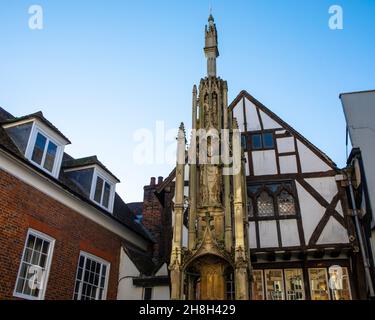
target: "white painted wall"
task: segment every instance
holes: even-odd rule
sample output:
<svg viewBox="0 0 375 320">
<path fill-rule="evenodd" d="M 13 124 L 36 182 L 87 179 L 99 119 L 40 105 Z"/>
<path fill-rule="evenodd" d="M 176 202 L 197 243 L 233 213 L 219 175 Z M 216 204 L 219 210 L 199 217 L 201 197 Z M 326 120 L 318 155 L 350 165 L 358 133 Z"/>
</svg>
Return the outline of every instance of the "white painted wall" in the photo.
<svg viewBox="0 0 375 320">
<path fill-rule="evenodd" d="M 301 141 L 297 140 L 297 145 L 300 159 L 301 163 L 301 168 L 302 172 L 313 172 L 328 171 L 333 169 L 329 166 L 304 144 Z"/>
<path fill-rule="evenodd" d="M 239 128 L 239 129 L 242 133 L 244 130 L 244 116 L 242 104 L 242 99 L 241 99 L 234 108 L 233 111 L 233 117 L 236 118 Z"/>
<path fill-rule="evenodd" d="M 277 174 L 277 170 L 276 159 L 275 150 L 264 150 L 262 151 L 253 151 L 252 154 L 252 159 L 253 163 L 254 173 L 255 176 L 260 175 L 264 175 Z"/>
<path fill-rule="evenodd" d="M 346 229 L 334 218 L 331 216 L 325 227 L 322 232 L 317 242 L 317 244 L 342 243 L 348 243 L 349 241 Z"/>
<path fill-rule="evenodd" d="M 279 156 L 280 173 L 283 174 L 293 173 L 297 173 L 298 172 L 297 165 L 296 155 L 291 155 L 289 156 Z"/>
<path fill-rule="evenodd" d="M 170 291 L 169 286 L 155 286 L 157 287 L 153 287 L 153 291 L 152 300 L 170 300 Z"/>
<path fill-rule="evenodd" d="M 168 275 L 168 267 L 166 263 L 165 262 L 155 274 L 157 276 L 164 276 Z"/>
<path fill-rule="evenodd" d="M 131 277 L 136 277 L 140 275 L 139 271 L 122 248 L 120 256 L 119 279 L 130 276 L 129 278 L 125 278 L 119 282 L 117 300 L 143 300 L 143 288 L 133 286 L 133 280 Z"/>
<path fill-rule="evenodd" d="M 304 180 L 309 183 L 328 203 L 330 203 L 335 195 L 338 193 L 337 183 L 336 182 L 335 177 L 321 177 L 317 178 L 308 178 Z"/>
<path fill-rule="evenodd" d="M 375 137 L 375 92 L 373 89 L 372 91 L 343 94 L 340 96 L 342 103 L 346 120 L 347 122 L 352 146 L 360 148 L 363 162 L 365 175 L 369 193 L 370 203 L 372 210 L 373 217 L 372 226 L 374 229 L 375 225 L 375 168 L 374 164 L 375 160 L 375 149 L 374 145 Z"/>
<path fill-rule="evenodd" d="M 299 199 L 299 203 L 300 207 L 305 239 L 306 243 L 308 243 L 314 230 L 319 222 L 323 216 L 325 212 L 325 208 L 320 205 L 297 181 L 296 184 Z"/>
<path fill-rule="evenodd" d="M 256 131 L 261 130 L 260 122 L 259 119 L 257 111 L 255 106 L 252 102 L 245 98 L 245 106 L 246 114 L 247 130 L 250 131 Z M 242 108 L 242 102 L 241 105 L 238 107 Z"/>
<path fill-rule="evenodd" d="M 168 285 L 166 286 L 158 286 L 153 288 L 153 293 L 152 300 L 170 300 L 170 289 Z M 166 263 L 164 263 L 161 267 L 155 274 L 157 276 L 168 276 L 168 268 Z"/>
<path fill-rule="evenodd" d="M 245 172 L 246 176 L 249 176 L 250 175 L 249 166 L 249 159 L 248 152 L 244 152 L 245 157 L 246 159 L 245 168 Z"/>
<path fill-rule="evenodd" d="M 273 129 L 282 128 L 282 126 L 266 114 L 262 111 L 260 109 L 260 113 L 262 120 L 263 124 L 263 128 L 266 129 Z"/>
<path fill-rule="evenodd" d="M 286 247 L 289 246 L 299 246 L 300 244 L 299 236 L 298 232 L 297 221 L 294 219 L 289 219 L 287 220 L 281 220 L 279 221 L 280 225 L 281 238 L 282 242 L 282 246 Z"/>
<path fill-rule="evenodd" d="M 249 247 L 251 248 L 255 248 L 257 247 L 256 234 L 255 222 L 251 221 L 249 223 Z"/>
<path fill-rule="evenodd" d="M 286 137 L 282 138 L 277 138 L 276 141 L 279 154 L 280 153 L 295 152 L 295 150 L 294 137 Z"/>
<path fill-rule="evenodd" d="M 260 242 L 260 246 L 264 248 L 271 247 L 278 247 L 278 243 L 277 230 L 276 221 L 259 221 L 259 230 Z"/>
<path fill-rule="evenodd" d="M 182 243 L 183 247 L 188 247 L 188 229 L 184 226 L 186 225 L 183 225 L 182 236 Z"/>
</svg>

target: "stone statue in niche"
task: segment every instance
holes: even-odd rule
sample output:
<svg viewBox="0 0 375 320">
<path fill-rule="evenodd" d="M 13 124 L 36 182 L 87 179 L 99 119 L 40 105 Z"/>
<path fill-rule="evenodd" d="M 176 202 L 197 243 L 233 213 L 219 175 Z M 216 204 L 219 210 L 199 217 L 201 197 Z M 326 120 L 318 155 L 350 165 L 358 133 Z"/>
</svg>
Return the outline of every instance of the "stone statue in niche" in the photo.
<svg viewBox="0 0 375 320">
<path fill-rule="evenodd" d="M 204 110 L 204 118 L 205 116 L 204 123 L 206 128 L 208 128 L 217 127 L 218 107 L 218 103 L 217 94 L 213 92 L 211 104 L 209 103 L 208 94 L 205 95 L 204 100 L 203 106 Z"/>
<path fill-rule="evenodd" d="M 204 123 L 206 128 L 208 128 L 212 126 L 211 121 L 211 110 L 208 99 L 208 94 L 206 94 L 204 98 L 203 111 L 204 109 Z"/>
<path fill-rule="evenodd" d="M 217 97 L 216 93 L 213 93 L 212 102 L 212 107 L 211 111 L 212 123 L 214 127 L 217 127 L 217 123 L 218 111 Z"/>
<path fill-rule="evenodd" d="M 208 140 L 207 147 L 207 164 L 201 165 L 200 175 L 201 197 L 201 205 L 218 205 L 220 202 L 220 171 L 218 166 L 212 163 L 213 151 L 211 147 L 211 139 Z"/>
</svg>

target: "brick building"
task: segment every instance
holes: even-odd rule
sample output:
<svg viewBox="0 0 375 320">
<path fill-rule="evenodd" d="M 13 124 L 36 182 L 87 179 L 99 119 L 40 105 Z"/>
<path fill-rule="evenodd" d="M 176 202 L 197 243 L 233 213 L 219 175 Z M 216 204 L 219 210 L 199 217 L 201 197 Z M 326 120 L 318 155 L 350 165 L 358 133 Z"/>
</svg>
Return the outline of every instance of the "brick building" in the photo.
<svg viewBox="0 0 375 320">
<path fill-rule="evenodd" d="M 137 222 L 133 213 L 116 192 L 116 185 L 120 180 L 94 156 L 76 160 L 64 152 L 64 147 L 71 142 L 39 112 L 17 118 L 0 108 L 0 295 L 0 299 L 122 299 L 129 298 L 146 299 L 167 297 L 158 295 L 157 289 L 153 295 L 151 287 L 146 288 L 140 278 L 159 272 L 160 267 L 152 259 L 152 248 L 155 240 L 143 225 Z M 135 282 L 129 286 L 125 285 L 128 277 Z"/>
</svg>

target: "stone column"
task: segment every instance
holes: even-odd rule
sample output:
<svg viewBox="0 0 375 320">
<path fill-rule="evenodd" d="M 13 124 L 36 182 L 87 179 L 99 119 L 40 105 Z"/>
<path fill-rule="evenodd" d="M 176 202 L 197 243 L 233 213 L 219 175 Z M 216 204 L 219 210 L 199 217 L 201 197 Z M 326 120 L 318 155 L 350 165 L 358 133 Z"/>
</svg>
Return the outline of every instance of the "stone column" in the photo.
<svg viewBox="0 0 375 320">
<path fill-rule="evenodd" d="M 233 162 L 240 166 L 239 171 L 234 173 L 233 181 L 234 209 L 234 219 L 235 241 L 235 296 L 236 300 L 249 300 L 248 268 L 248 262 L 246 252 L 244 224 L 244 210 L 243 187 L 243 176 L 242 159 L 240 162 L 238 158 Z M 242 158 L 241 150 L 238 146 L 238 144 L 233 144 L 238 147 L 233 148 L 233 157 L 238 157 Z M 235 122 L 232 128 L 237 129 L 238 127 Z"/>
<path fill-rule="evenodd" d="M 225 221 L 225 247 L 228 252 L 230 252 L 232 247 L 232 227 L 231 212 L 230 189 L 230 178 L 229 174 L 223 175 L 224 185 L 224 199 Z M 230 143 L 229 136 L 229 128 L 228 115 L 229 111 L 228 109 L 227 88 L 227 84 L 225 80 L 223 87 L 223 104 L 224 130 L 221 141 L 224 145 L 224 154 L 228 156 L 227 163 L 230 155 L 229 152 L 229 147 Z M 229 164 L 224 164 L 224 168 L 229 168 Z"/>
<path fill-rule="evenodd" d="M 182 238 L 183 222 L 184 200 L 184 180 L 185 158 L 185 150 L 186 140 L 183 122 L 181 123 L 178 135 L 177 159 L 176 170 L 175 191 L 175 195 L 174 216 L 175 214 L 173 236 L 171 253 L 171 257 L 169 269 L 171 270 L 171 299 L 181 299 L 183 291 L 182 261 Z"/>
<path fill-rule="evenodd" d="M 188 250 L 194 250 L 196 243 L 196 223 L 197 201 L 197 167 L 196 163 L 197 157 L 196 132 L 197 112 L 197 89 L 195 84 L 193 88 L 192 101 L 192 133 L 190 147 L 190 155 L 189 159 L 190 163 L 189 178 L 189 219 L 188 242 Z"/>
</svg>

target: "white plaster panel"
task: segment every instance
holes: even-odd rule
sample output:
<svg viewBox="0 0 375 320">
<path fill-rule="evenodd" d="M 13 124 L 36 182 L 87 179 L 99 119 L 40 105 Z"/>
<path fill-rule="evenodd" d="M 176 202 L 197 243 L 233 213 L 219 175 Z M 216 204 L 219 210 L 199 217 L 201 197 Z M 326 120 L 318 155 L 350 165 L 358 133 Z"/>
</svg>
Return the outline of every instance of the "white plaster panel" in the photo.
<svg viewBox="0 0 375 320">
<path fill-rule="evenodd" d="M 249 163 L 248 152 L 243 153 L 245 154 L 246 161 L 245 166 L 245 170 L 246 176 L 249 176 L 250 175 L 249 168 Z"/>
<path fill-rule="evenodd" d="M 342 208 L 341 201 L 339 201 L 336 206 L 335 210 L 342 216 L 344 216 L 343 210 Z"/>
<path fill-rule="evenodd" d="M 170 290 L 168 285 L 166 286 L 157 286 L 153 287 L 152 301 L 153 300 L 170 300 Z"/>
<path fill-rule="evenodd" d="M 189 180 L 189 164 L 186 164 L 184 168 L 184 180 L 187 181 Z"/>
<path fill-rule="evenodd" d="M 276 221 L 272 220 L 270 221 L 259 221 L 259 227 L 260 245 L 262 248 L 273 247 L 278 247 L 278 241 L 277 232 Z"/>
<path fill-rule="evenodd" d="M 282 138 L 278 138 L 276 139 L 277 143 L 278 152 L 281 153 L 291 152 L 295 152 L 295 150 L 294 137 L 286 137 Z"/>
<path fill-rule="evenodd" d="M 297 139 L 297 143 L 299 155 L 301 163 L 301 166 L 302 172 L 314 172 L 327 171 L 333 169 L 329 166 L 322 160 L 310 149 L 304 144 L 298 140 Z"/>
<path fill-rule="evenodd" d="M 247 131 L 256 131 L 261 130 L 261 129 L 260 123 L 256 107 L 252 102 L 245 98 L 246 121 L 247 123 Z"/>
<path fill-rule="evenodd" d="M 294 246 L 299 246 L 300 244 L 297 222 L 295 219 L 288 219 L 286 220 L 280 220 L 280 230 L 281 234 L 282 244 L 283 247 Z"/>
<path fill-rule="evenodd" d="M 296 173 L 298 172 L 297 165 L 297 160 L 295 155 L 291 155 L 289 156 L 280 156 L 279 158 L 280 172 L 281 174 L 292 173 Z"/>
<path fill-rule="evenodd" d="M 239 128 L 240 131 L 243 132 L 244 132 L 244 115 L 243 111 L 242 98 L 233 109 L 233 117 L 236 118 Z"/>
<path fill-rule="evenodd" d="M 266 150 L 262 151 L 253 151 L 252 154 L 252 158 L 254 171 L 253 175 L 266 175 L 277 174 L 276 158 L 274 150 Z"/>
<path fill-rule="evenodd" d="M 338 191 L 336 181 L 334 177 L 322 177 L 318 178 L 308 178 L 304 180 L 309 183 L 328 203 L 330 203 L 335 195 L 336 195 Z"/>
<path fill-rule="evenodd" d="M 141 287 L 137 287 L 133 286 L 133 279 L 130 277 L 136 277 L 140 275 L 139 271 L 131 260 L 125 252 L 125 251 L 121 249 L 120 259 L 119 274 L 119 279 L 123 279 L 118 283 L 118 287 L 117 300 L 142 300 L 142 294 L 143 292 Z"/>
<path fill-rule="evenodd" d="M 167 276 L 168 274 L 168 267 L 166 263 L 164 263 L 155 274 L 157 276 Z"/>
<path fill-rule="evenodd" d="M 188 245 L 188 229 L 184 226 L 186 225 L 183 225 L 182 236 L 182 243 L 183 247 L 187 247 Z"/>
<path fill-rule="evenodd" d="M 249 247 L 251 248 L 255 248 L 257 247 L 256 234 L 255 222 L 250 221 L 249 224 Z"/>
<path fill-rule="evenodd" d="M 320 205 L 297 181 L 296 184 L 298 195 L 301 212 L 302 221 L 306 243 L 308 243 L 314 230 L 321 219 L 325 212 L 325 208 Z"/>
<path fill-rule="evenodd" d="M 281 134 L 287 133 L 286 132 L 286 130 L 284 129 L 280 129 L 282 130 L 276 130 L 275 134 L 276 132 L 276 135 Z"/>
<path fill-rule="evenodd" d="M 331 216 L 323 230 L 317 242 L 317 244 L 329 244 L 348 243 L 349 241 L 347 231 L 335 218 Z"/>
<path fill-rule="evenodd" d="M 188 186 L 184 186 L 184 196 L 188 196 L 189 194 L 189 187 Z"/>
<path fill-rule="evenodd" d="M 260 113 L 262 120 L 263 124 L 263 128 L 266 129 L 275 129 L 282 128 L 282 126 L 277 122 L 270 117 L 262 111 L 260 109 Z"/>
</svg>

